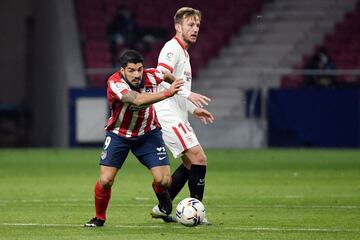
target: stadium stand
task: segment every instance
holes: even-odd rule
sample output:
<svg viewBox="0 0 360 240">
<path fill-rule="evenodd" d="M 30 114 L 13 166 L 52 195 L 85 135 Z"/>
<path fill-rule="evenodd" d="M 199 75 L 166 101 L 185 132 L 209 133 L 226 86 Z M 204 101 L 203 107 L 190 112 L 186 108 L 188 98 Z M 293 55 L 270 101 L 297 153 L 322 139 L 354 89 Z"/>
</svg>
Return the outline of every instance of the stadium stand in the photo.
<svg viewBox="0 0 360 240">
<path fill-rule="evenodd" d="M 306 0 L 302 1 L 288 0 L 275 0 L 265 4 L 263 8 L 241 32 L 230 41 L 230 45 L 221 50 L 219 57 L 211 60 L 208 67 L 201 70 L 198 75 L 198 79 L 194 84 L 194 88 L 204 90 L 206 94 L 217 100 L 208 107 L 218 118 L 243 118 L 245 113 L 245 94 L 248 89 L 263 89 L 265 94 L 267 88 L 277 88 L 281 86 L 281 76 L 285 73 L 281 70 L 289 70 L 301 60 L 304 54 L 310 54 L 316 44 L 320 44 L 325 34 L 331 32 L 335 25 L 342 20 L 346 12 L 351 11 L 356 4 L 356 0 L 342 1 L 331 0 L 327 1 L 319 0 Z M 300 77 L 294 76 L 288 84 L 292 84 Z"/>
<path fill-rule="evenodd" d="M 360 25 L 359 21 L 360 17 L 360 1 L 348 1 L 346 2 L 352 9 L 344 14 L 341 21 L 337 22 L 330 32 L 326 32 L 323 36 L 322 42 L 313 46 L 312 53 L 303 55 L 300 63 L 294 65 L 294 69 L 304 69 L 311 56 L 318 53 L 322 49 L 327 49 L 329 55 L 336 65 L 337 69 L 348 70 L 358 69 L 360 66 Z M 281 86 L 287 88 L 296 88 L 304 85 L 304 77 L 300 75 L 296 76 L 290 76 L 284 75 L 281 80 Z M 337 80 L 336 85 L 341 86 L 354 85 L 359 83 L 359 79 L 357 76 L 349 75 L 341 75 L 336 78 Z"/>
<path fill-rule="evenodd" d="M 202 23 L 201 33 L 197 44 L 190 49 L 193 70 L 196 78 L 193 84 L 193 89 L 210 97 L 214 100 L 207 108 L 212 112 L 217 120 L 210 133 L 205 127 L 193 121 L 193 125 L 205 145 L 219 147 L 224 145 L 237 147 L 266 146 L 266 104 L 267 92 L 270 88 L 289 87 L 299 87 L 303 76 L 285 75 L 295 69 L 301 68 L 303 63 L 312 53 L 326 42 L 338 42 L 336 35 L 341 33 L 340 38 L 348 39 L 347 34 L 335 29 L 342 29 L 344 18 L 351 22 L 359 16 L 354 9 L 358 9 L 358 0 L 349 0 L 345 1 L 331 0 L 326 1 L 320 0 L 273 0 L 269 1 L 233 0 L 225 2 L 218 0 L 209 2 L 201 0 L 193 1 L 169 2 L 161 0 L 156 0 L 151 2 L 122 2 L 118 0 L 104 0 L 102 4 L 91 7 L 90 11 L 97 9 L 102 14 L 92 14 L 93 17 L 105 23 L 91 25 L 102 29 L 103 37 L 96 35 L 102 31 L 97 30 L 94 37 L 86 33 L 87 29 L 80 27 L 83 37 L 83 42 L 89 41 L 89 37 L 98 41 L 106 42 L 105 27 L 119 3 L 124 4 L 132 10 L 138 13 L 137 22 L 140 26 L 147 27 L 159 26 L 168 29 L 170 38 L 173 31 L 172 17 L 175 11 L 181 6 L 189 5 L 202 10 L 204 17 Z M 351 50 L 345 51 L 343 47 L 339 56 L 334 56 L 337 66 L 342 67 L 338 62 L 341 58 L 348 63 L 355 64 L 359 60 L 348 53 L 357 48 L 357 41 L 355 40 L 346 46 Z M 148 66 L 155 66 L 157 56 L 164 42 L 156 42 L 150 51 L 144 53 Z M 100 87 L 104 85 L 104 77 L 90 81 L 89 86 Z M 257 111 L 255 105 L 262 108 L 259 120 L 246 117 L 255 115 L 250 110 Z M 219 133 L 223 134 L 228 141 L 217 142 L 212 140 Z M 75 0 L 78 7 L 89 2 L 82 0 Z M 231 140 L 235 135 L 244 136 L 236 142 Z M 108 63 L 97 67 L 107 67 L 111 64 L 108 56 Z M 85 59 L 85 68 L 93 67 Z M 159 12 L 161 9 L 161 14 L 152 15 L 151 12 Z M 355 29 L 360 24 L 353 24 L 351 28 Z M 78 20 L 80 24 L 86 20 Z M 249 95 L 249 91 L 257 92 Z M 219 131 L 214 135 L 214 130 Z"/>
<path fill-rule="evenodd" d="M 203 14 L 203 18 L 200 37 L 197 44 L 191 50 L 191 58 L 193 71 L 193 75 L 196 77 L 199 70 L 207 65 L 209 59 L 218 55 L 221 48 L 229 43 L 230 38 L 234 35 L 238 33 L 242 26 L 250 22 L 251 18 L 255 13 L 260 11 L 262 2 L 268 2 L 257 0 L 228 0 L 225 5 L 222 0 L 214 0 L 210 2 L 205 0 L 173 2 L 164 0 L 144 1 L 131 1 L 109 0 L 102 1 L 96 0 L 75 0 L 76 9 L 78 18 L 79 29 L 81 33 L 83 53 L 85 68 L 112 68 L 110 52 L 106 31 L 107 25 L 115 13 L 118 6 L 125 6 L 135 13 L 137 24 L 142 28 L 148 28 L 161 27 L 168 30 L 170 38 L 173 31 L 173 16 L 176 10 L 183 6 L 190 6 L 200 9 Z M 143 53 L 147 62 L 147 66 L 155 66 L 157 61 L 157 57 L 163 44 L 167 39 L 153 44 L 151 50 Z M 104 76 L 103 74 L 89 76 L 89 86 L 94 87 L 104 87 Z"/>
</svg>

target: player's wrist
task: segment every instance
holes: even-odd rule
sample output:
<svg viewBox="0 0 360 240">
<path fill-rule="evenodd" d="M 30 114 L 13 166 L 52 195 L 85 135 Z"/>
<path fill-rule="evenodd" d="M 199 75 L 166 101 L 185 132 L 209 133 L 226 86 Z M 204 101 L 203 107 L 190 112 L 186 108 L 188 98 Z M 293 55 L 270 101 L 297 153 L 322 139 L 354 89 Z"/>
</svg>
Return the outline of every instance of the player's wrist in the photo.
<svg viewBox="0 0 360 240">
<path fill-rule="evenodd" d="M 163 95 L 167 98 L 173 96 L 172 92 L 170 91 L 172 90 L 167 89 L 163 91 Z"/>
</svg>

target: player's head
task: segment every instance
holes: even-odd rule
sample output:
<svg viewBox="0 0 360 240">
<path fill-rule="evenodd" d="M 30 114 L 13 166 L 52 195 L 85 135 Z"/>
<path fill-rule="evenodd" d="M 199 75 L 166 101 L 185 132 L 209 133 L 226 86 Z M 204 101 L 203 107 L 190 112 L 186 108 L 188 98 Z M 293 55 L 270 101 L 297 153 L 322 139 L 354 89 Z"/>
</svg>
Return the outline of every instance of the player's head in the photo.
<svg viewBox="0 0 360 240">
<path fill-rule="evenodd" d="M 142 83 L 143 69 L 144 58 L 143 57 L 140 53 L 134 50 L 125 50 L 120 57 L 120 67 L 121 65 L 120 71 L 122 75 L 125 80 L 129 84 L 131 88 L 139 88 Z"/>
<path fill-rule="evenodd" d="M 176 36 L 187 45 L 186 47 L 193 43 L 197 41 L 201 19 L 201 13 L 199 10 L 188 7 L 181 7 L 176 13 L 174 17 L 175 28 L 176 32 Z"/>
</svg>

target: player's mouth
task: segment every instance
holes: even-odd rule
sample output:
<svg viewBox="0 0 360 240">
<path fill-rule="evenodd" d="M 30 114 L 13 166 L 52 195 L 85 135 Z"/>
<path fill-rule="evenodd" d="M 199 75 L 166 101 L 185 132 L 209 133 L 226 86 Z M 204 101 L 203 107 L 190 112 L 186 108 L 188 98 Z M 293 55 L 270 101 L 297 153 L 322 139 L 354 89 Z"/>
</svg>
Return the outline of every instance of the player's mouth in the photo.
<svg viewBox="0 0 360 240">
<path fill-rule="evenodd" d="M 132 84 L 135 85 L 139 85 L 141 83 L 141 79 L 138 79 L 136 78 L 132 80 Z"/>
<path fill-rule="evenodd" d="M 197 34 L 193 34 L 189 36 L 193 39 L 197 39 L 198 35 Z"/>
</svg>

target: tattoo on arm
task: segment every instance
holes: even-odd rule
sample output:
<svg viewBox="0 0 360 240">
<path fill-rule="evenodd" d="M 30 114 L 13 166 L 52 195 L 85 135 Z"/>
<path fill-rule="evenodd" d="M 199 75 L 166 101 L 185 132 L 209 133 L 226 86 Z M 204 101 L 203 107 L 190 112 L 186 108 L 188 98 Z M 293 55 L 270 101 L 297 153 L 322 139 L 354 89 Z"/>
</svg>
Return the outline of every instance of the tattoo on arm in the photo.
<svg viewBox="0 0 360 240">
<path fill-rule="evenodd" d="M 124 103 L 128 103 L 132 104 L 137 97 L 138 93 L 134 91 L 130 91 L 126 93 L 122 96 L 122 100 Z"/>
</svg>

